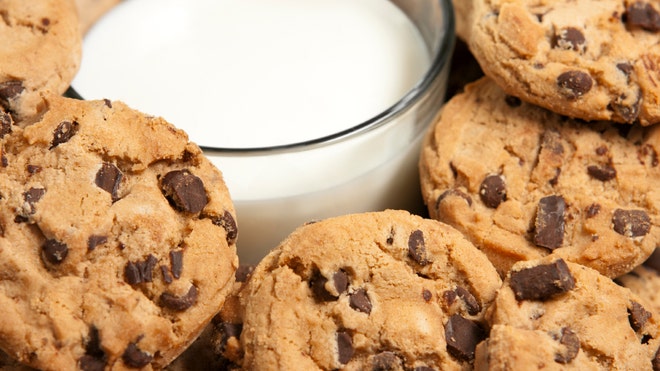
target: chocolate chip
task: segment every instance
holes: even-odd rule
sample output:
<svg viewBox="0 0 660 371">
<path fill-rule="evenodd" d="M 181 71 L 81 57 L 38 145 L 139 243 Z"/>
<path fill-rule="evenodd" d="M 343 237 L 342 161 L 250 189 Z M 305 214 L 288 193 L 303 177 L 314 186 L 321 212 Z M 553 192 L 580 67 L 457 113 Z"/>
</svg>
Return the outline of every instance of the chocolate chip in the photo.
<svg viewBox="0 0 660 371">
<path fill-rule="evenodd" d="M 565 327 L 561 329 L 561 335 L 558 339 L 560 344 L 564 346 L 560 351 L 556 353 L 554 358 L 555 362 L 563 364 L 569 363 L 571 361 L 576 357 L 580 349 L 580 341 L 577 335 L 569 327 Z"/>
<path fill-rule="evenodd" d="M 372 362 L 372 371 L 391 371 L 398 370 L 402 368 L 402 361 L 394 352 L 388 351 L 384 351 L 373 356 Z"/>
<path fill-rule="evenodd" d="M 364 312 L 362 313 L 370 314 L 372 309 L 372 304 L 366 291 L 364 288 L 359 288 L 349 295 L 349 303 L 350 307 L 357 311 Z"/>
<path fill-rule="evenodd" d="M 6 135 L 11 134 L 13 130 L 12 128 L 13 122 L 11 115 L 5 112 L 0 107 L 0 139 L 1 139 Z"/>
<path fill-rule="evenodd" d="M 564 224 L 565 202 L 562 196 L 552 195 L 540 199 L 537 209 L 535 222 L 534 243 L 538 246 L 544 247 L 553 250 L 561 246 L 563 242 L 564 230 Z"/>
<path fill-rule="evenodd" d="M 66 244 L 53 239 L 48 239 L 42 246 L 42 259 L 47 262 L 53 264 L 58 265 L 64 261 L 68 254 L 68 247 Z"/>
<path fill-rule="evenodd" d="M 349 285 L 348 276 L 345 271 L 341 270 L 334 273 L 332 278 L 333 282 L 334 292 L 330 292 L 326 287 L 328 279 L 317 270 L 315 271 L 310 279 L 309 284 L 315 298 L 318 301 L 324 302 L 337 300 L 339 295 L 340 295 L 347 290 Z"/>
<path fill-rule="evenodd" d="M 645 144 L 639 148 L 638 153 L 638 158 L 641 164 L 645 165 L 647 164 L 653 167 L 657 167 L 660 163 L 660 157 L 654 147 L 650 144 Z"/>
<path fill-rule="evenodd" d="M 507 105 L 514 108 L 517 107 L 521 106 L 522 102 L 520 98 L 510 95 L 506 95 L 505 97 L 505 101 Z"/>
<path fill-rule="evenodd" d="M 146 366 L 153 360 L 153 356 L 147 352 L 142 350 L 138 347 L 136 343 L 129 343 L 122 355 L 122 359 L 125 365 L 131 368 L 141 368 Z"/>
<path fill-rule="evenodd" d="M 568 27 L 558 31 L 554 36 L 552 43 L 554 48 L 566 50 L 572 50 L 580 52 L 584 52 L 586 48 L 585 46 L 586 40 L 584 34 L 578 29 L 574 27 Z"/>
<path fill-rule="evenodd" d="M 642 101 L 640 96 L 637 96 L 637 98 L 631 101 L 628 98 L 625 94 L 622 94 L 619 96 L 608 105 L 608 108 L 614 112 L 620 119 L 627 123 L 632 123 L 638 118 Z"/>
<path fill-rule="evenodd" d="M 627 7 L 625 17 L 627 25 L 631 27 L 639 27 L 645 30 L 653 32 L 660 31 L 660 15 L 651 4 L 640 1 L 636 1 Z"/>
<path fill-rule="evenodd" d="M 615 168 L 610 164 L 606 164 L 601 166 L 593 165 L 588 166 L 587 170 L 589 175 L 594 178 L 601 181 L 607 181 L 615 178 L 617 173 Z"/>
<path fill-rule="evenodd" d="M 54 131 L 53 134 L 53 140 L 49 149 L 51 150 L 61 144 L 68 142 L 77 132 L 79 128 L 79 124 L 75 121 L 62 121 Z"/>
<path fill-rule="evenodd" d="M 473 315 L 478 314 L 481 310 L 481 306 L 477 299 L 467 290 L 459 285 L 455 290 L 454 290 L 459 298 L 465 303 L 468 314 Z"/>
<path fill-rule="evenodd" d="M 104 103 L 105 106 L 109 108 L 112 108 L 112 104 L 111 100 L 110 100 L 106 98 L 107 99 L 103 99 Z"/>
<path fill-rule="evenodd" d="M 510 286 L 514 293 L 517 300 L 537 300 L 544 301 L 559 294 L 572 290 L 575 286 L 575 281 L 567 265 L 563 259 L 559 259 L 551 263 L 540 265 L 511 272 L 510 279 Z"/>
<path fill-rule="evenodd" d="M 596 216 L 600 211 L 601 209 L 601 205 L 594 203 L 590 205 L 589 205 L 586 210 L 586 217 L 588 218 L 592 218 Z"/>
<path fill-rule="evenodd" d="M 20 95 L 24 91 L 24 87 L 21 81 L 15 80 L 0 82 L 0 105 L 6 108 L 9 108 L 9 101 L 14 99 Z"/>
<path fill-rule="evenodd" d="M 616 64 L 617 69 L 624 73 L 625 76 L 629 77 L 632 73 L 634 70 L 634 66 L 630 63 L 626 62 L 622 62 Z"/>
<path fill-rule="evenodd" d="M 233 216 L 229 211 L 225 211 L 222 217 L 215 217 L 211 218 L 213 224 L 221 227 L 225 229 L 226 233 L 226 239 L 228 244 L 231 245 L 237 240 L 238 230 L 236 222 Z"/>
<path fill-rule="evenodd" d="M 613 229 L 618 233 L 624 236 L 632 238 L 637 237 L 644 236 L 650 231 L 651 223 L 649 216 L 644 210 L 630 210 L 616 209 L 613 214 L 612 222 L 613 224 Z"/>
<path fill-rule="evenodd" d="M 582 71 L 571 70 L 573 71 L 568 71 L 561 74 L 557 77 L 557 83 L 560 93 L 569 100 L 574 100 L 582 96 L 590 91 L 593 85 L 593 80 L 590 75 Z"/>
<path fill-rule="evenodd" d="M 199 212 L 205 207 L 208 202 L 208 198 L 202 180 L 187 170 L 177 170 L 167 173 L 161 180 L 161 188 L 163 193 L 173 206 L 178 209 L 186 212 L 195 213 Z"/>
<path fill-rule="evenodd" d="M 436 204 L 436 209 L 442 200 L 449 196 L 457 196 L 463 198 L 470 207 L 472 204 L 472 200 L 470 196 L 464 192 L 458 189 L 449 189 L 441 194 L 438 198 Z"/>
<path fill-rule="evenodd" d="M 648 320 L 651 316 L 651 313 L 645 309 L 642 305 L 638 303 L 633 301 L 631 304 L 631 308 L 628 308 L 628 316 L 629 322 L 633 330 L 636 332 L 640 331 L 644 326 Z"/>
<path fill-rule="evenodd" d="M 237 282 L 246 282 L 251 275 L 255 268 L 255 266 L 253 265 L 239 265 L 235 273 L 235 278 Z"/>
<path fill-rule="evenodd" d="M 447 345 L 447 350 L 452 356 L 461 361 L 473 361 L 474 355 L 477 344 L 486 338 L 486 332 L 476 323 L 457 314 L 453 314 L 449 319 L 445 327 L 445 337 Z"/>
<path fill-rule="evenodd" d="M 600 156 L 602 156 L 608 153 L 609 150 L 607 146 L 603 145 L 601 145 L 595 149 L 595 153 Z"/>
<path fill-rule="evenodd" d="M 128 262 L 125 267 L 124 274 L 126 282 L 132 285 L 138 284 L 144 282 L 153 282 L 153 270 L 157 263 L 157 259 L 151 254 L 143 261 Z"/>
<path fill-rule="evenodd" d="M 177 296 L 170 293 L 165 292 L 160 295 L 160 306 L 179 312 L 184 311 L 189 308 L 196 303 L 198 295 L 198 291 L 196 285 L 191 285 L 190 289 L 185 295 L 181 296 Z"/>
<path fill-rule="evenodd" d="M 660 273 L 660 246 L 653 251 L 653 253 L 644 261 L 643 265 L 647 267 L 655 270 L 656 272 Z"/>
<path fill-rule="evenodd" d="M 422 296 L 425 301 L 428 302 L 432 299 L 433 296 L 430 290 L 424 289 L 422 292 Z"/>
<path fill-rule="evenodd" d="M 426 265 L 430 263 L 427 256 L 424 236 L 422 230 L 415 230 L 410 234 L 408 242 L 408 248 L 409 256 L 415 261 L 422 266 Z"/>
<path fill-rule="evenodd" d="M 179 279 L 181 275 L 183 267 L 183 250 L 172 250 L 169 254 L 170 257 L 171 271 L 174 278 Z"/>
<path fill-rule="evenodd" d="M 483 202 L 487 207 L 492 208 L 497 208 L 501 202 L 506 201 L 507 197 L 506 185 L 504 179 L 501 175 L 490 175 L 485 178 L 481 184 L 479 192 L 480 197 Z"/>
<path fill-rule="evenodd" d="M 30 210 L 27 210 L 28 214 L 34 214 L 36 211 L 35 204 L 46 194 L 46 190 L 42 188 L 30 188 L 29 190 L 23 193 L 23 197 L 25 202 L 28 206 Z"/>
<path fill-rule="evenodd" d="M 42 171 L 42 167 L 37 165 L 29 165 L 31 164 L 27 165 L 27 170 L 30 175 L 33 175 L 38 173 Z"/>
<path fill-rule="evenodd" d="M 113 202 L 118 201 L 118 190 L 122 180 L 123 176 L 122 172 L 113 164 L 109 163 L 103 163 L 101 167 L 96 174 L 95 180 L 95 184 L 100 188 L 104 190 L 110 194 Z"/>
<path fill-rule="evenodd" d="M 87 246 L 89 251 L 93 250 L 98 246 L 106 243 L 108 239 L 106 236 L 96 235 L 91 235 L 88 239 L 88 241 Z"/>
<path fill-rule="evenodd" d="M 354 350 L 352 342 L 352 338 L 350 334 L 345 331 L 338 331 L 336 335 L 337 344 L 338 360 L 341 364 L 345 364 L 349 362 L 354 354 Z"/>
<path fill-rule="evenodd" d="M 79 359 L 79 365 L 82 371 L 104 371 L 107 361 L 107 357 L 101 346 L 100 338 L 98 330 L 95 326 L 91 326 L 88 339 L 85 345 L 85 355 Z"/>
<path fill-rule="evenodd" d="M 163 280 L 166 284 L 170 284 L 173 282 L 173 278 L 168 267 L 165 265 L 161 265 L 160 268 L 163 279 Z"/>
</svg>

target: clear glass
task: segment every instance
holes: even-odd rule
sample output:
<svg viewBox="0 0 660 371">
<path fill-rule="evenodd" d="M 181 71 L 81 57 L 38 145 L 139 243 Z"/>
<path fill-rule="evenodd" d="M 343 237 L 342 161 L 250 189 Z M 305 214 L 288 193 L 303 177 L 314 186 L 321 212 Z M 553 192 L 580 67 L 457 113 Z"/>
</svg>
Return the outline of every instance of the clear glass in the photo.
<svg viewBox="0 0 660 371">
<path fill-rule="evenodd" d="M 203 148 L 210 159 L 221 169 L 245 169 L 241 176 L 251 178 L 240 183 L 254 183 L 254 187 L 238 188 L 229 185 L 237 212 L 239 235 L 237 243 L 240 262 L 248 264 L 256 263 L 297 227 L 307 222 L 344 214 L 389 209 L 404 209 L 417 214 L 425 215 L 419 184 L 418 161 L 422 137 L 441 107 L 446 89 L 455 36 L 453 7 L 450 0 L 392 0 L 409 18 L 419 30 L 432 58 L 430 67 L 419 82 L 393 106 L 369 120 L 339 133 L 301 143 L 265 148 L 233 149 Z M 267 188 L 263 193 L 253 190 Z"/>
</svg>

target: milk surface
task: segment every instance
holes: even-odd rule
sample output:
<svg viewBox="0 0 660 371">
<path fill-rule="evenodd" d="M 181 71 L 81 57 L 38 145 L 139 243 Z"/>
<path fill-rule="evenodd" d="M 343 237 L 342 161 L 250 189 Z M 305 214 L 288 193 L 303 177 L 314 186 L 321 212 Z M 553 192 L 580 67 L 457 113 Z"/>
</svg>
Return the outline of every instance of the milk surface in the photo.
<svg viewBox="0 0 660 371">
<path fill-rule="evenodd" d="M 205 147 L 241 148 L 273 146 L 301 142 L 330 135 L 360 124 L 393 105 L 421 79 L 429 64 L 428 52 L 414 26 L 396 6 L 385 0 L 129 0 L 120 4 L 97 23 L 85 37 L 82 66 L 72 85 L 86 99 L 119 99 L 144 112 L 161 116 L 186 131 L 194 142 Z"/>
</svg>

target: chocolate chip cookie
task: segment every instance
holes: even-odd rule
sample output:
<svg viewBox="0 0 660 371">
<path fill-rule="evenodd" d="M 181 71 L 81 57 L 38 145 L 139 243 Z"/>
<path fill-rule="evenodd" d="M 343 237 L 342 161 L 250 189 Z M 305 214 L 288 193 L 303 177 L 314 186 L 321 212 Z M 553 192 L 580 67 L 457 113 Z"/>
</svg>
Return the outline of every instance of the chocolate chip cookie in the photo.
<svg viewBox="0 0 660 371">
<path fill-rule="evenodd" d="M 486 74 L 498 83 L 507 93 L 564 115 L 587 120 L 610 120 L 622 123 L 640 122 L 643 126 L 660 122 L 660 87 L 657 83 L 660 75 L 660 2 L 643 0 L 592 0 L 512 1 L 472 0 L 462 1 L 456 12 L 462 16 L 459 29 Z"/>
<path fill-rule="evenodd" d="M 569 119 L 506 94 L 498 85 L 487 77 L 467 87 L 465 93 L 456 96 L 448 103 L 426 139 L 421 153 L 420 170 L 422 193 L 431 217 L 448 223 L 460 230 L 478 247 L 487 254 L 503 276 L 516 261 L 534 259 L 551 254 L 594 268 L 606 276 L 615 277 L 628 272 L 645 260 L 660 243 L 660 189 L 660 126 L 645 127 L 607 122 L 590 123 Z"/>
<path fill-rule="evenodd" d="M 538 260 L 517 263 L 509 274 L 493 305 L 487 311 L 486 318 L 491 326 L 490 337 L 476 348 L 475 368 L 485 370 L 528 370 L 537 369 L 560 370 L 568 369 L 585 370 L 660 370 L 660 324 L 656 312 L 652 312 L 651 306 L 628 290 L 616 284 L 610 279 L 587 267 L 554 257 L 546 257 Z"/>
<path fill-rule="evenodd" d="M 19 121 L 36 115 L 44 106 L 42 94 L 48 92 L 62 94 L 67 89 L 80 65 L 81 57 L 81 37 L 76 7 L 73 0 L 50 0 L 36 1 L 9 0 L 0 2 L 0 14 L 2 18 L 0 25 L 0 38 L 4 44 L 0 51 L 0 114 L 11 114 L 14 120 Z"/>
<path fill-rule="evenodd" d="M 185 349 L 211 320 L 220 308 L 232 287 L 238 261 L 235 245 L 237 230 L 234 208 L 220 171 L 205 158 L 198 146 L 188 141 L 186 134 L 160 118 L 142 114 L 119 102 L 74 100 L 52 95 L 46 99 L 47 109 L 38 122 L 25 127 L 3 126 L 0 161 L 0 303 L 4 319 L 0 323 L 0 349 L 24 364 L 44 370 L 88 370 L 163 367 Z"/>
<path fill-rule="evenodd" d="M 616 282 L 625 287 L 652 304 L 655 312 L 660 312 L 660 248 L 657 248 L 651 256 L 642 264 L 629 273 L 620 277 L 616 278 Z"/>
<path fill-rule="evenodd" d="M 240 294 L 243 324 L 240 333 L 240 344 L 244 350 L 242 369 L 277 370 L 388 369 L 425 370 L 458 369 L 470 367 L 476 345 L 487 333 L 482 316 L 501 284 L 499 276 L 484 254 L 468 242 L 459 232 L 444 224 L 400 211 L 390 211 L 345 215 L 305 225 L 296 230 L 259 263 Z"/>
</svg>

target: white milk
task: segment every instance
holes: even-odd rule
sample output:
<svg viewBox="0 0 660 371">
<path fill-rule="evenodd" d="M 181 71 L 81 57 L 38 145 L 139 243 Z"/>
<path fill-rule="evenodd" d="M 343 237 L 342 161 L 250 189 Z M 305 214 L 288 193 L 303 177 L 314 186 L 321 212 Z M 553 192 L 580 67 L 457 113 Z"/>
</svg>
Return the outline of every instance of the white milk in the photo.
<svg viewBox="0 0 660 371">
<path fill-rule="evenodd" d="M 93 26 L 84 41 L 82 66 L 71 86 L 86 99 L 118 99 L 141 111 L 161 116 L 187 132 L 191 140 L 203 147 L 248 148 L 287 145 L 332 135 L 365 122 L 394 105 L 421 80 L 430 63 L 428 49 L 412 22 L 392 2 L 380 0 L 128 0 L 119 5 Z M 247 155 L 206 151 L 207 155 L 222 170 L 236 206 L 239 229 L 238 249 L 241 262 L 255 263 L 297 226 L 307 221 L 341 214 L 388 208 L 407 208 L 418 212 L 421 205 L 416 166 L 421 131 L 413 115 L 403 115 L 398 121 L 334 143 L 288 152 L 263 152 Z"/>
</svg>

